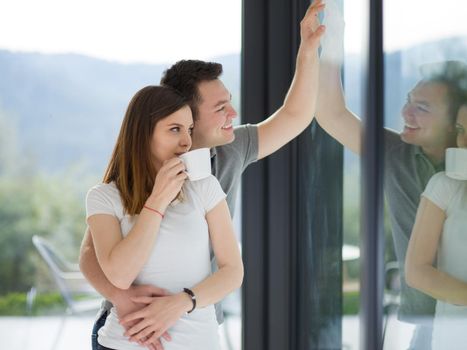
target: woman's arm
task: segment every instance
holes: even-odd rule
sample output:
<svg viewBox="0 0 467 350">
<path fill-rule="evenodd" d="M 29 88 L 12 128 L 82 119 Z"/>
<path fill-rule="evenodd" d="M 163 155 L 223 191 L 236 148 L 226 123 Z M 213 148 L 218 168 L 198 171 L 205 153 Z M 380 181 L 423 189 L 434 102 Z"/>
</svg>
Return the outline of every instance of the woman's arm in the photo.
<svg viewBox="0 0 467 350">
<path fill-rule="evenodd" d="M 99 264 L 109 281 L 117 287 L 123 289 L 129 288 L 145 263 L 148 259 L 154 245 L 162 218 L 158 215 L 147 210 L 143 210 L 136 221 L 133 227 L 124 239 L 122 236 L 119 220 L 115 217 L 107 214 L 96 214 L 88 218 L 88 223 L 91 231 L 97 257 Z"/>
<path fill-rule="evenodd" d="M 467 283 L 457 279 L 444 272 L 439 270 L 433 266 L 436 258 L 436 254 L 446 217 L 445 212 L 428 199 L 422 196 L 408 248 L 406 257 L 405 268 L 405 275 L 407 284 L 412 287 L 418 289 L 434 298 L 454 304 L 463 305 L 467 305 Z"/>
<path fill-rule="evenodd" d="M 183 162 L 178 158 L 174 158 L 164 163 L 158 173 L 152 193 L 146 202 L 146 206 L 135 220 L 135 223 L 127 235 L 123 239 L 118 217 L 107 214 L 96 214 L 88 217 L 88 222 L 91 232 L 98 262 L 109 281 L 117 287 L 123 289 L 129 288 L 151 254 L 159 229 L 162 220 L 162 216 L 170 202 L 174 199 L 179 192 L 187 176 Z"/>
<path fill-rule="evenodd" d="M 240 253 L 233 229 L 232 222 L 226 201 L 223 200 L 207 213 L 206 218 L 208 223 L 211 241 L 218 265 L 218 270 L 206 279 L 191 288 L 196 297 L 198 309 L 216 303 L 241 285 L 243 278 L 243 265 Z M 129 329 L 125 334 L 133 341 L 139 341 L 145 337 L 149 337 L 142 345 L 160 337 L 161 333 L 168 329 L 181 317 L 183 313 L 192 309 L 192 300 L 186 293 L 182 292 L 172 296 L 155 298 L 146 297 L 132 298 L 136 301 L 149 305 L 141 310 L 128 315 L 121 320 L 122 325 L 140 318 L 139 323 Z"/>
<path fill-rule="evenodd" d="M 197 307 L 201 308 L 218 302 L 234 290 L 241 286 L 243 279 L 243 264 L 237 241 L 234 232 L 232 222 L 226 200 L 223 200 L 207 213 L 206 217 L 209 227 L 210 237 L 212 246 L 218 266 L 218 270 L 211 276 L 192 288 L 197 300 Z"/>
</svg>

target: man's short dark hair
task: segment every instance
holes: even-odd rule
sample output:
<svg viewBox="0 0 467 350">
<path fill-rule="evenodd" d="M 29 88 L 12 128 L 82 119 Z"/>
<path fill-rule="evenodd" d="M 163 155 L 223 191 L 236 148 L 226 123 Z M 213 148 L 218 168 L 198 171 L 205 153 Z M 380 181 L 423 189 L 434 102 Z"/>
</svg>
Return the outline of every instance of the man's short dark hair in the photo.
<svg viewBox="0 0 467 350">
<path fill-rule="evenodd" d="M 222 73 L 222 65 L 218 63 L 201 61 L 199 60 L 182 60 L 177 62 L 165 71 L 162 76 L 160 83 L 161 85 L 168 86 L 176 90 L 184 97 L 188 100 L 192 110 L 194 121 L 198 118 L 199 111 L 198 107 L 201 101 L 201 97 L 199 93 L 198 86 L 201 82 L 216 80 Z"/>
<path fill-rule="evenodd" d="M 455 123 L 458 111 L 462 105 L 466 103 L 467 99 L 467 64 L 462 61 L 444 61 L 442 62 L 431 63 L 420 66 L 420 70 L 424 81 L 440 83 L 444 84 L 448 89 L 447 93 L 448 97 L 449 115 L 453 123 Z"/>
</svg>

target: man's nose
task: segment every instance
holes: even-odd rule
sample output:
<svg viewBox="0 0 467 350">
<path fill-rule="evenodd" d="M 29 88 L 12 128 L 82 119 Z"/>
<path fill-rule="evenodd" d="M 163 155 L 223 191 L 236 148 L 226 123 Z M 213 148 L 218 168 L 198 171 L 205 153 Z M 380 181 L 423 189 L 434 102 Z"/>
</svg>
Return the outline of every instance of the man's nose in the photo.
<svg viewBox="0 0 467 350">
<path fill-rule="evenodd" d="M 413 117 L 414 115 L 415 108 L 409 105 L 405 105 L 403 108 L 402 113 L 404 117 Z"/>
<path fill-rule="evenodd" d="M 228 115 L 229 117 L 233 119 L 237 117 L 237 113 L 233 106 L 230 106 L 229 110 L 227 111 L 229 112 Z"/>
</svg>

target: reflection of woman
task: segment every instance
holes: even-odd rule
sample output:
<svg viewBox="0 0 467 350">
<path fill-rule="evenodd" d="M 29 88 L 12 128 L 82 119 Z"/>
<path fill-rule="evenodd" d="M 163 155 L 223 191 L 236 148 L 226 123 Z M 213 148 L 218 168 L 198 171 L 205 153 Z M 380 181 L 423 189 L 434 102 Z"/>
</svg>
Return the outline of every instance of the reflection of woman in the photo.
<svg viewBox="0 0 467 350">
<path fill-rule="evenodd" d="M 422 196 L 406 257 L 406 279 L 408 284 L 437 299 L 433 335 L 433 349 L 465 349 L 467 342 L 467 180 L 456 180 L 449 177 L 442 171 L 431 178 Z M 467 103 L 459 110 L 456 127 L 458 132 L 457 143 L 458 147 L 467 148 Z M 437 255 L 437 264 L 434 263 Z"/>
<path fill-rule="evenodd" d="M 92 188 L 87 195 L 87 220 L 91 230 L 98 260 L 108 279 L 119 288 L 127 288 L 132 284 L 153 284 L 164 288 L 171 293 L 152 302 L 153 308 L 157 307 L 158 322 L 144 330 L 147 339 L 159 338 L 168 328 L 172 340 L 164 343 L 164 350 L 187 349 L 219 349 L 216 318 L 213 305 L 242 283 L 243 267 L 224 194 L 217 180 L 213 176 L 194 182 L 188 182 L 184 166 L 178 156 L 191 148 L 191 132 L 193 123 L 191 111 L 184 99 L 168 88 L 156 86 L 148 86 L 139 91 L 133 98 L 128 107 L 114 151 L 102 183 Z M 125 330 L 120 324 L 116 310 L 112 309 L 104 327 L 99 332 L 98 339 L 101 349 L 143 349 L 142 345 L 130 342 L 124 334 Z M 210 242 L 220 269 L 211 275 L 210 260 Z"/>
</svg>

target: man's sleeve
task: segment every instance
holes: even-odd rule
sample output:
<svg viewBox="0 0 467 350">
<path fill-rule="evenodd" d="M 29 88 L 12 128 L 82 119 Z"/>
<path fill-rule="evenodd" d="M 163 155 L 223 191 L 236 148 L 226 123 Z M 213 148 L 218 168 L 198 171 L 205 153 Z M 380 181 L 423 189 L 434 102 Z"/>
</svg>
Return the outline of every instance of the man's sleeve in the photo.
<svg viewBox="0 0 467 350">
<path fill-rule="evenodd" d="M 249 165 L 257 160 L 258 156 L 258 129 L 256 125 L 249 124 L 245 124 L 235 128 L 235 135 L 234 146 L 237 150 L 243 157 L 243 170 Z"/>
</svg>

